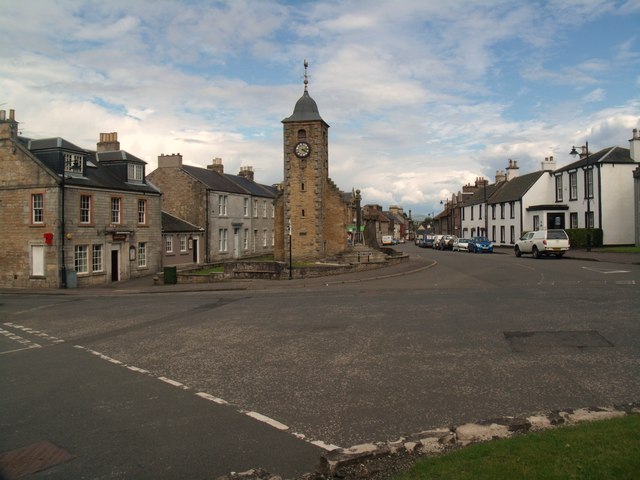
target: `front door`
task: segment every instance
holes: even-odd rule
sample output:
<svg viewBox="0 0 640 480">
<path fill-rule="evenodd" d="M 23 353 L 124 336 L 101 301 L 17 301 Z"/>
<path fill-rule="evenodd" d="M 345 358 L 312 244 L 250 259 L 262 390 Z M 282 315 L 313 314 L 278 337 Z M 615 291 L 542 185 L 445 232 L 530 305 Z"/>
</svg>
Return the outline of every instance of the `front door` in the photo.
<svg viewBox="0 0 640 480">
<path fill-rule="evenodd" d="M 119 271 L 119 250 L 115 249 L 111 251 L 111 281 L 116 282 L 120 280 Z"/>
<path fill-rule="evenodd" d="M 238 227 L 234 227 L 234 236 L 233 243 L 234 241 L 233 248 L 233 257 L 238 259 L 240 255 L 239 250 L 239 229 Z"/>
<path fill-rule="evenodd" d="M 565 217 L 564 213 L 557 213 L 547 213 L 547 229 L 565 229 L 565 221 L 564 217 Z"/>
<path fill-rule="evenodd" d="M 192 241 L 193 262 L 193 263 L 197 264 L 198 262 L 198 241 L 195 237 Z"/>
</svg>

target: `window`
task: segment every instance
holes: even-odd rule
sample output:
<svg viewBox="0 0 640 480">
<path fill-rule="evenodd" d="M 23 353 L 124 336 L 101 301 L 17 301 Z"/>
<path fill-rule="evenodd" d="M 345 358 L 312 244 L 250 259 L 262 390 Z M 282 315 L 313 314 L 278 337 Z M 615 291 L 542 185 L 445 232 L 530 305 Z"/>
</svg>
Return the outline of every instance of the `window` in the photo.
<svg viewBox="0 0 640 480">
<path fill-rule="evenodd" d="M 585 171 L 585 198 L 593 198 L 593 169 L 590 169 Z"/>
<path fill-rule="evenodd" d="M 515 242 L 515 228 L 512 224 L 512 226 L 510 226 L 510 244 L 514 244 Z"/>
<path fill-rule="evenodd" d="M 570 200 L 577 200 L 578 196 L 577 179 L 577 172 L 573 172 L 569 173 L 570 195 Z"/>
<path fill-rule="evenodd" d="M 258 231 L 256 228 L 253 232 L 253 251 L 255 252 L 257 247 L 258 235 Z"/>
<path fill-rule="evenodd" d="M 500 205 L 500 218 L 503 219 L 505 218 L 505 205 L 506 204 L 502 203 Z"/>
<path fill-rule="evenodd" d="M 77 273 L 88 273 L 88 245 L 76 245 L 74 248 L 74 268 Z"/>
<path fill-rule="evenodd" d="M 111 224 L 121 224 L 121 198 L 117 197 L 111 197 Z"/>
<path fill-rule="evenodd" d="M 32 194 L 32 224 L 44 224 L 44 194 L 39 193 L 37 194 Z"/>
<path fill-rule="evenodd" d="M 474 206 L 471 206 L 470 209 L 471 217 L 470 215 L 470 220 L 474 220 Z"/>
<path fill-rule="evenodd" d="M 262 243 L 263 247 L 267 247 L 267 229 L 264 229 L 263 232 L 263 239 Z"/>
<path fill-rule="evenodd" d="M 500 243 L 503 244 L 505 243 L 505 226 L 501 226 L 500 229 Z"/>
<path fill-rule="evenodd" d="M 594 212 L 592 211 L 588 212 L 585 212 L 585 222 L 586 228 L 594 228 Z"/>
<path fill-rule="evenodd" d="M 512 201 L 509 203 L 510 211 L 510 218 L 513 219 L 515 218 L 515 203 L 516 202 Z"/>
<path fill-rule="evenodd" d="M 555 192 L 556 202 L 562 202 L 563 200 L 563 188 L 562 175 L 557 175 L 555 178 Z"/>
<path fill-rule="evenodd" d="M 142 182 L 144 177 L 144 165 L 139 164 L 128 163 L 128 180 L 136 182 Z"/>
<path fill-rule="evenodd" d="M 253 204 L 253 217 L 257 218 L 258 216 L 258 200 L 256 199 L 254 199 Z"/>
<path fill-rule="evenodd" d="M 492 210 L 492 220 L 495 220 L 496 218 L 496 206 L 495 204 L 491 206 Z"/>
<path fill-rule="evenodd" d="M 40 277 L 45 276 L 45 245 L 33 245 L 31 248 L 31 276 L 38 276 Z"/>
<path fill-rule="evenodd" d="M 68 153 L 64 153 L 64 171 L 68 173 L 82 173 L 83 159 L 82 155 Z"/>
<path fill-rule="evenodd" d="M 80 195 L 80 224 L 91 224 L 91 196 L 87 195 Z"/>
<path fill-rule="evenodd" d="M 275 245 L 275 237 L 273 229 L 271 232 L 271 246 L 274 247 Z"/>
<path fill-rule="evenodd" d="M 304 129 L 300 129 L 297 134 L 298 140 L 303 140 L 307 138 L 306 132 Z"/>
<path fill-rule="evenodd" d="M 92 250 L 92 272 L 103 272 L 103 247 L 102 243 L 97 245 L 93 245 Z"/>
<path fill-rule="evenodd" d="M 244 249 L 247 250 L 249 249 L 249 229 L 244 229 L 243 246 Z"/>
<path fill-rule="evenodd" d="M 483 206 L 481 203 L 479 206 L 479 220 L 482 220 L 482 214 Z"/>
<path fill-rule="evenodd" d="M 166 235 L 165 238 L 165 252 L 168 253 L 173 253 L 173 236 L 171 235 Z"/>
<path fill-rule="evenodd" d="M 540 230 L 540 219 L 539 215 L 534 215 L 533 218 L 533 230 L 536 231 Z"/>
<path fill-rule="evenodd" d="M 466 209 L 464 206 L 461 210 L 461 220 L 465 221 L 465 215 Z"/>
<path fill-rule="evenodd" d="M 139 199 L 138 202 L 138 223 L 141 224 L 146 224 L 147 222 L 147 201 L 143 199 Z"/>
<path fill-rule="evenodd" d="M 186 252 L 188 243 L 187 240 L 187 236 L 185 235 L 181 235 L 179 236 L 180 250 L 182 252 Z"/>
<path fill-rule="evenodd" d="M 140 242 L 139 244 L 138 242 L 138 247 L 137 266 L 140 267 L 145 267 L 147 266 L 146 257 L 147 243 L 145 242 Z"/>
<path fill-rule="evenodd" d="M 577 212 L 574 212 L 570 213 L 570 228 L 574 229 L 579 228 L 578 225 L 578 214 Z"/>
<path fill-rule="evenodd" d="M 244 202 L 243 213 L 245 217 L 248 217 L 249 215 L 249 198 L 244 198 Z"/>
<path fill-rule="evenodd" d="M 492 241 L 495 242 L 496 240 L 496 227 L 494 224 L 492 227 Z"/>
<path fill-rule="evenodd" d="M 226 252 L 228 247 L 227 245 L 228 239 L 228 230 L 226 229 L 219 229 L 219 251 L 222 252 Z"/>
<path fill-rule="evenodd" d="M 275 216 L 275 208 L 273 204 L 271 206 L 271 218 L 274 218 Z"/>
<path fill-rule="evenodd" d="M 221 216 L 226 216 L 227 214 L 227 205 L 228 197 L 225 195 L 218 195 L 218 215 Z"/>
<path fill-rule="evenodd" d="M 263 202 L 263 218 L 267 218 L 267 203 L 265 199 Z"/>
</svg>

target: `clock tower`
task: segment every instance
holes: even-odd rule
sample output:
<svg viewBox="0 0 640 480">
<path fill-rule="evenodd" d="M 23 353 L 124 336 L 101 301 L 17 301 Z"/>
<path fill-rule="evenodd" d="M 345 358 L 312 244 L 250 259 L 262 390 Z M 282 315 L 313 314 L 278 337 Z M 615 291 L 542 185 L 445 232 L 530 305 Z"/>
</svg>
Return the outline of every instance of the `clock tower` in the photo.
<svg viewBox="0 0 640 480">
<path fill-rule="evenodd" d="M 346 248 L 346 230 L 347 206 L 342 198 L 342 194 L 328 176 L 328 125 L 321 117 L 316 103 L 308 93 L 308 63 L 305 59 L 304 91 L 302 96 L 295 105 L 292 115 L 283 120 L 284 178 L 280 195 L 276 202 L 276 213 L 283 215 L 276 219 L 276 238 L 275 255 L 277 260 L 283 261 L 291 240 L 291 255 L 294 260 L 318 260 L 342 251 Z"/>
</svg>

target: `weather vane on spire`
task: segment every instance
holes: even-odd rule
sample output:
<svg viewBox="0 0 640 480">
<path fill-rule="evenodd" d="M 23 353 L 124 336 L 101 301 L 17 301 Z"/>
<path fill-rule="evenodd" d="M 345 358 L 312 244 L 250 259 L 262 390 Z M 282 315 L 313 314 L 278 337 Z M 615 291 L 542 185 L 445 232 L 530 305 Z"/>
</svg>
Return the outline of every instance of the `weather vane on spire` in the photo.
<svg viewBox="0 0 640 480">
<path fill-rule="evenodd" d="M 307 67 L 308 69 L 308 62 L 305 58 L 304 63 L 304 91 L 307 92 L 308 80 Z"/>
</svg>

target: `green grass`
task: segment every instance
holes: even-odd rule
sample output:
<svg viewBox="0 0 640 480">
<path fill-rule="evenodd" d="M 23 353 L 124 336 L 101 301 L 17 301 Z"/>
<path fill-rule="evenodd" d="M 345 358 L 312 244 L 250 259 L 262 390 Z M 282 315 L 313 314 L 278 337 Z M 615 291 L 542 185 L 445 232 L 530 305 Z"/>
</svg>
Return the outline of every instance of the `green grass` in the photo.
<svg viewBox="0 0 640 480">
<path fill-rule="evenodd" d="M 630 246 L 621 246 L 619 247 L 608 247 L 598 248 L 598 251 L 606 252 L 623 253 L 640 253 L 640 247 Z"/>
<path fill-rule="evenodd" d="M 441 456 L 422 459 L 410 470 L 395 480 L 434 479 L 456 480 L 461 479 L 545 479 L 572 479 L 615 480 L 640 478 L 640 415 L 629 415 L 622 418 L 559 428 L 491 442 L 473 445 Z"/>
</svg>

